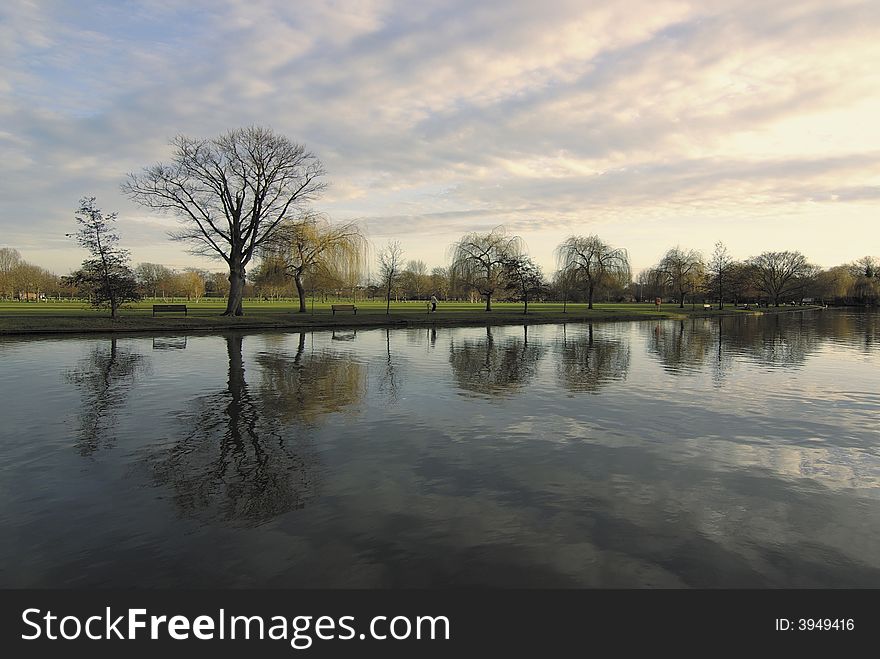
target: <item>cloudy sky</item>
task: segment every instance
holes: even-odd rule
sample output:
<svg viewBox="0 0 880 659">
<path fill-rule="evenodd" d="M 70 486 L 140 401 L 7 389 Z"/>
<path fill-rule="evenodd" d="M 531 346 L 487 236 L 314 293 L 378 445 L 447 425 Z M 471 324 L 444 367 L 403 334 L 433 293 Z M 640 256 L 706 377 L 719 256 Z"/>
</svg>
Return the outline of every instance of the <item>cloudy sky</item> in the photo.
<svg viewBox="0 0 880 659">
<path fill-rule="evenodd" d="M 374 243 L 400 238 L 407 256 L 441 266 L 449 243 L 464 232 L 504 224 L 523 237 L 537 261 L 551 268 L 553 247 L 569 233 L 595 233 L 630 252 L 635 269 L 650 265 L 676 243 L 710 253 L 715 240 L 723 240 L 737 258 L 769 249 L 800 249 L 822 266 L 880 253 L 880 2 L 870 1 L 632 0 L 605 2 L 534 0 L 393 2 L 389 0 L 77 2 L 3 0 L 0 7 L 0 244 L 17 248 L 25 258 L 63 274 L 84 257 L 66 238 L 79 196 L 96 195 L 103 209 L 120 211 L 119 229 L 135 260 L 182 267 L 196 260 L 165 236 L 175 222 L 133 205 L 118 190 L 126 173 L 170 157 L 169 138 L 178 133 L 206 138 L 244 124 L 266 125 L 310 147 L 326 165 L 330 187 L 317 206 L 337 219 L 362 219 Z"/>
</svg>

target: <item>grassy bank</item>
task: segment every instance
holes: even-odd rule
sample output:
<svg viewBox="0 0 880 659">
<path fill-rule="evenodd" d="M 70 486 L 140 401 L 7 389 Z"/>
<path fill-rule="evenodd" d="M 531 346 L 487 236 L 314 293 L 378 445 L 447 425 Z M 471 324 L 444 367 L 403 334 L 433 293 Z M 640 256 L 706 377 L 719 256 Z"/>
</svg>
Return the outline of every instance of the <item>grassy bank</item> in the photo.
<svg viewBox="0 0 880 659">
<path fill-rule="evenodd" d="M 0 303 L 0 334 L 50 334 L 55 333 L 205 331 L 224 329 L 246 329 L 411 326 L 435 325 L 439 326 L 536 323 L 704 317 L 802 311 L 816 307 L 782 307 L 778 309 L 742 310 L 728 306 L 722 311 L 687 305 L 683 310 L 672 304 L 664 305 L 658 311 L 653 304 L 598 304 L 590 311 L 585 304 L 568 304 L 564 313 L 562 303 L 536 303 L 529 306 L 529 315 L 522 315 L 522 304 L 494 303 L 492 312 L 486 312 L 482 304 L 458 303 L 440 303 L 437 313 L 428 313 L 424 302 L 392 302 L 390 315 L 386 316 L 384 302 L 357 302 L 358 313 L 342 312 L 332 315 L 329 303 L 317 303 L 306 313 L 299 313 L 293 302 L 249 302 L 244 305 L 245 316 L 239 317 L 222 317 L 223 304 L 219 301 L 187 302 L 188 314 L 161 314 L 153 318 L 151 299 L 123 309 L 116 320 L 108 319 L 106 311 L 96 311 L 81 303 L 65 302 Z"/>
</svg>

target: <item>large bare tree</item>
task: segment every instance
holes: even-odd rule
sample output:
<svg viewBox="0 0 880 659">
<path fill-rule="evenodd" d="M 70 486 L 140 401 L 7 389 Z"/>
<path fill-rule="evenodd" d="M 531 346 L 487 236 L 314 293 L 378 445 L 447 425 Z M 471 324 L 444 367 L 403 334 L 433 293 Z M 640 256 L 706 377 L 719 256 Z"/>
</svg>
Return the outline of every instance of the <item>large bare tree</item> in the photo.
<svg viewBox="0 0 880 659">
<path fill-rule="evenodd" d="M 390 314 L 390 300 L 392 291 L 400 277 L 403 265 L 403 251 L 398 241 L 389 241 L 386 247 L 380 251 L 378 255 L 379 269 L 379 274 L 382 284 L 385 289 L 386 303 L 386 316 Z M 390 359 L 390 347 L 389 349 L 389 361 Z"/>
<path fill-rule="evenodd" d="M 625 249 L 611 247 L 594 234 L 588 236 L 571 236 L 558 246 L 556 250 L 557 265 L 561 271 L 568 273 L 567 280 L 578 282 L 586 288 L 588 299 L 588 308 L 592 310 L 595 290 L 598 286 L 614 283 L 624 285 L 629 282 L 631 272 L 628 254 Z"/>
<path fill-rule="evenodd" d="M 711 283 L 713 291 L 717 294 L 718 305 L 719 310 L 723 309 L 723 301 L 724 295 L 727 289 L 727 276 L 734 262 L 723 242 L 717 242 L 708 266 L 712 279 Z"/>
<path fill-rule="evenodd" d="M 486 299 L 486 312 L 491 311 L 491 301 L 495 291 L 503 287 L 504 264 L 507 259 L 522 253 L 523 247 L 521 238 L 510 235 L 502 225 L 487 233 L 473 232 L 465 235 L 451 247 L 450 278 L 464 283 L 475 290 Z"/>
<path fill-rule="evenodd" d="M 192 252 L 221 258 L 228 265 L 230 288 L 225 315 L 242 315 L 242 299 L 247 267 L 259 248 L 272 238 L 285 218 L 296 216 L 307 203 L 315 199 L 325 186 L 321 179 L 325 172 L 320 160 L 302 145 L 263 127 L 250 127 L 231 131 L 212 139 L 196 139 L 180 135 L 171 140 L 174 151 L 171 161 L 147 167 L 139 174 L 130 174 L 122 190 L 136 201 L 148 207 L 173 213 L 181 222 L 181 230 L 172 233 L 172 238 L 190 243 Z"/>
<path fill-rule="evenodd" d="M 784 251 L 780 252 L 765 252 L 748 260 L 753 272 L 755 287 L 767 296 L 778 307 L 781 299 L 801 289 L 806 279 L 816 273 L 816 268 L 809 263 L 804 255 L 797 251 Z"/>
</svg>

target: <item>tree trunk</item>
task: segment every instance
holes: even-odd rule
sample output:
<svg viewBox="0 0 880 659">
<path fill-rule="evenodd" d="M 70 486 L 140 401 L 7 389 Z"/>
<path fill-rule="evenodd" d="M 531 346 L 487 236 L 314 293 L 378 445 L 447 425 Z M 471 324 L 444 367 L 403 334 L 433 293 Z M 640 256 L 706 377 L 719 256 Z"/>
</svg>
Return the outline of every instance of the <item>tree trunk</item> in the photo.
<svg viewBox="0 0 880 659">
<path fill-rule="evenodd" d="M 588 288 L 588 309 L 591 310 L 593 309 L 594 287 L 594 285 L 591 281 Z"/>
<path fill-rule="evenodd" d="M 243 316 L 242 305 L 243 291 L 245 280 L 244 268 L 238 269 L 232 268 L 229 276 L 230 288 L 226 309 L 223 314 L 225 316 Z"/>
<path fill-rule="evenodd" d="M 304 332 L 300 332 L 299 341 L 297 351 L 294 359 L 294 363 L 297 364 L 301 363 L 302 356 L 304 352 L 306 339 L 306 335 Z"/>
<path fill-rule="evenodd" d="M 684 309 L 685 303 L 685 295 L 684 290 L 679 290 L 680 296 L 680 302 L 679 307 L 680 309 Z"/>
<path fill-rule="evenodd" d="M 243 337 L 240 335 L 226 336 L 227 350 L 229 363 L 228 378 L 228 389 L 230 396 L 230 400 L 224 411 L 228 418 L 228 436 L 236 447 L 241 445 L 241 414 L 244 407 L 244 400 L 247 393 L 242 354 Z"/>
<path fill-rule="evenodd" d="M 299 313 L 306 313 L 307 309 L 305 299 L 305 290 L 301 279 L 301 275 L 298 274 L 294 276 L 294 280 L 297 290 L 299 301 Z"/>
<path fill-rule="evenodd" d="M 492 310 L 491 307 L 491 293 L 487 294 L 486 295 L 486 311 L 489 312 Z"/>
</svg>

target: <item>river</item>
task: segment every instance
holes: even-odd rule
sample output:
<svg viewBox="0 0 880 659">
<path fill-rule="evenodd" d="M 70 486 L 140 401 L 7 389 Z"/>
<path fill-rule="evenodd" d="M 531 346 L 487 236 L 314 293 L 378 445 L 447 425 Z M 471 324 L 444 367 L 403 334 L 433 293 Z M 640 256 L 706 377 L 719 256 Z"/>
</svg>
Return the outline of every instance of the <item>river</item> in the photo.
<svg viewBox="0 0 880 659">
<path fill-rule="evenodd" d="M 0 587 L 24 587 L 880 587 L 880 313 L 827 310 L 757 317 L 501 327 L 250 333 L 179 336 L 0 338 Z"/>
</svg>

